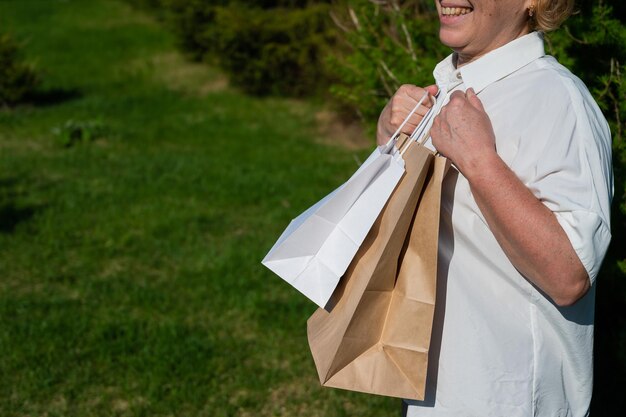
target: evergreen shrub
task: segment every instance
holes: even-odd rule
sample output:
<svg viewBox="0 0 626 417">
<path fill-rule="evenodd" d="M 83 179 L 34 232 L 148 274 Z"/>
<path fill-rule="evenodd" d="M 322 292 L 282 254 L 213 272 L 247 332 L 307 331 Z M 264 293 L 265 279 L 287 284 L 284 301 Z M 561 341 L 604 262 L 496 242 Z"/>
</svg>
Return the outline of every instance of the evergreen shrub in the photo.
<svg viewBox="0 0 626 417">
<path fill-rule="evenodd" d="M 21 58 L 18 44 L 9 34 L 0 34 L 0 106 L 13 106 L 21 101 L 35 90 L 39 83 L 39 78 L 33 66 L 24 62 Z"/>
<path fill-rule="evenodd" d="M 137 8 L 145 9 L 158 12 L 159 10 L 163 8 L 164 4 L 164 0 L 124 0 L 128 3 Z"/>
<path fill-rule="evenodd" d="M 193 59 L 198 61 L 208 58 L 212 62 L 214 57 L 218 55 L 220 51 L 216 47 L 217 43 L 215 37 L 220 34 L 215 26 L 215 9 L 219 7 L 228 7 L 230 0 L 214 0 L 209 2 L 202 0 L 161 0 L 166 11 L 167 20 L 171 28 L 175 34 L 181 48 Z"/>
<path fill-rule="evenodd" d="M 220 53 L 216 60 L 230 75 L 232 82 L 247 91 L 255 94 L 304 95 L 313 93 L 324 85 L 327 74 L 323 61 L 328 45 L 332 43 L 332 35 L 328 30 L 332 23 L 328 17 L 329 8 L 325 5 L 316 5 L 302 9 L 272 9 L 264 10 L 241 7 L 223 7 L 216 10 L 215 37 Z"/>
<path fill-rule="evenodd" d="M 336 30 L 329 16 L 330 6 L 323 1 L 289 0 L 264 0 L 260 1 L 244 0 L 217 0 L 209 2 L 198 0 L 161 0 L 167 10 L 167 17 L 182 47 L 193 59 L 211 62 L 225 70 L 233 84 L 252 94 L 273 94 L 296 96 L 316 93 L 327 83 L 328 75 L 323 58 L 333 41 Z"/>
</svg>

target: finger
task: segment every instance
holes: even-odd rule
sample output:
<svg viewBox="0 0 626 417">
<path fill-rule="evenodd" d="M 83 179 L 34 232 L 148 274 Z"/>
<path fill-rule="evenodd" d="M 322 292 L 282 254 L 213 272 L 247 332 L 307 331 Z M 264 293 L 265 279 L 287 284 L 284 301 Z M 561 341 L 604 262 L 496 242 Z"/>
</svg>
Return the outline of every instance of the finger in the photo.
<svg viewBox="0 0 626 417">
<path fill-rule="evenodd" d="M 406 89 L 405 88 L 406 95 L 416 101 L 415 103 L 419 102 L 423 98 L 426 93 L 430 95 L 432 93 L 426 89 L 421 88 L 413 85 L 405 85 Z M 430 107 L 431 105 L 430 100 L 424 98 L 422 106 Z"/>
<path fill-rule="evenodd" d="M 409 112 L 405 111 L 403 112 L 397 112 L 393 113 L 389 122 L 393 129 L 397 129 L 406 119 L 407 121 L 403 129 L 403 132 L 409 125 L 414 129 L 424 116 L 413 114 L 408 120 L 407 119 Z"/>
<path fill-rule="evenodd" d="M 408 101 L 404 101 L 398 100 L 396 103 L 396 107 L 392 109 L 391 114 L 392 122 L 397 124 L 398 126 L 411 114 L 410 120 L 414 121 L 417 123 L 422 120 L 424 116 L 428 111 L 429 109 L 422 105 L 415 109 L 416 102 Z"/>
<path fill-rule="evenodd" d="M 481 101 L 478 97 L 473 89 L 474 88 L 469 88 L 466 93 L 467 98 L 471 105 L 478 110 L 482 111 L 483 112 L 485 111 L 483 105 Z"/>
<path fill-rule="evenodd" d="M 413 100 L 412 98 L 405 97 L 398 99 L 397 104 L 399 106 L 398 110 L 402 109 L 402 111 L 406 111 L 405 116 L 412 112 L 416 105 L 417 105 L 418 101 Z M 422 116 L 430 109 L 426 105 L 426 101 L 424 101 L 418 108 L 415 113 Z"/>
<path fill-rule="evenodd" d="M 434 118 L 433 123 L 431 129 L 431 133 L 432 135 L 433 131 L 438 131 L 440 128 L 441 123 L 441 119 L 440 115 L 438 115 Z"/>
<path fill-rule="evenodd" d="M 425 87 L 425 90 L 428 91 L 431 96 L 434 96 L 438 93 L 439 89 L 437 85 L 430 85 Z"/>
<path fill-rule="evenodd" d="M 433 124 L 430 131 L 430 134 L 433 146 L 438 150 L 441 145 L 439 142 L 439 140 L 442 134 L 442 128 L 441 124 L 442 124 L 440 117 L 436 117 L 433 122 Z"/>
<path fill-rule="evenodd" d="M 454 100 L 458 102 L 460 100 L 464 101 L 467 100 L 466 94 L 459 90 L 455 90 L 450 96 L 450 102 L 452 102 Z"/>
<path fill-rule="evenodd" d="M 417 126 L 418 125 L 407 122 L 407 124 L 403 127 L 402 132 L 408 135 L 412 134 L 413 132 L 417 127 Z"/>
<path fill-rule="evenodd" d="M 447 106 L 444 106 L 440 111 L 435 120 L 438 118 L 443 120 L 447 118 L 448 109 Z"/>
</svg>

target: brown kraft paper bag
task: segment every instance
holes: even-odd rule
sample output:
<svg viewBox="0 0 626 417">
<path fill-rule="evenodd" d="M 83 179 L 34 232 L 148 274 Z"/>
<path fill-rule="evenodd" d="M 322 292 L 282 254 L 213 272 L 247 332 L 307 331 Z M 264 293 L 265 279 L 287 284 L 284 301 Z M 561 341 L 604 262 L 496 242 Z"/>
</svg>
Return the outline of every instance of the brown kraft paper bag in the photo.
<svg viewBox="0 0 626 417">
<path fill-rule="evenodd" d="M 373 226 L 334 293 L 329 306 L 334 304 L 329 310 L 319 309 L 308 319 L 307 326 L 308 340 L 320 380 L 323 386 L 416 400 L 424 400 L 429 348 L 435 307 L 439 224 L 442 181 L 449 164 L 446 158 L 437 156 L 420 144 L 413 143 L 404 154 L 406 172 Z"/>
</svg>

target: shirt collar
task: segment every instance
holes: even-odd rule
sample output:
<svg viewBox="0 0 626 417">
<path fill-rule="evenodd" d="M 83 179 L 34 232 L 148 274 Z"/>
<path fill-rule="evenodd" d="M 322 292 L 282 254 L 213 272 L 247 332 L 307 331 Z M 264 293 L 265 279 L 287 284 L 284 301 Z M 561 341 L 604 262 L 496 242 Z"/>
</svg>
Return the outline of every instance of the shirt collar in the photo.
<svg viewBox="0 0 626 417">
<path fill-rule="evenodd" d="M 514 40 L 486 54 L 475 61 L 456 69 L 454 53 L 450 55 L 437 65 L 433 73 L 438 86 L 442 86 L 457 83 L 462 80 L 467 88 L 473 88 L 477 94 L 491 84 L 509 75 L 535 60 L 545 55 L 543 36 L 538 32 L 533 32 Z"/>
</svg>

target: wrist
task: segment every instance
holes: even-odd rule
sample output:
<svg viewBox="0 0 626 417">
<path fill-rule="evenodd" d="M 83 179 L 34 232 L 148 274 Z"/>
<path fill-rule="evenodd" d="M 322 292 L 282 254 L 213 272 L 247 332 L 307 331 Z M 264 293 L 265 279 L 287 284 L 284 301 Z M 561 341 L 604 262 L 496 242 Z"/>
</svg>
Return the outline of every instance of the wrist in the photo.
<svg viewBox="0 0 626 417">
<path fill-rule="evenodd" d="M 507 166 L 497 153 L 495 149 L 488 149 L 470 158 L 466 158 L 461 166 L 456 165 L 459 170 L 467 179 L 471 183 L 491 179 L 498 175 L 501 170 L 507 168 Z"/>
</svg>

